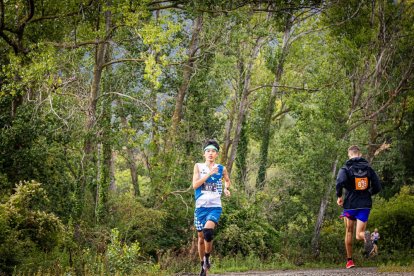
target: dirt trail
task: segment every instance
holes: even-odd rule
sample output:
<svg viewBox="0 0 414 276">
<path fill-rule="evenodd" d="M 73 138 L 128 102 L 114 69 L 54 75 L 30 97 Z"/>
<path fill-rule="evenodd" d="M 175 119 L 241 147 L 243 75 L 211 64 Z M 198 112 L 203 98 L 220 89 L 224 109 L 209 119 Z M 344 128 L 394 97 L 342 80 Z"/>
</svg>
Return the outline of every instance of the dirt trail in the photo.
<svg viewBox="0 0 414 276">
<path fill-rule="evenodd" d="M 365 268 L 339 269 L 315 269 L 301 270 L 269 271 L 259 271 L 237 272 L 221 274 L 210 274 L 207 276 L 270 276 L 292 276 L 296 275 L 317 276 L 329 276 L 333 275 L 337 276 L 346 275 L 359 275 L 363 276 L 382 275 L 390 275 L 395 276 L 399 275 L 404 276 L 412 275 L 414 276 L 414 272 L 378 272 L 378 269 L 374 267 L 363 267 Z"/>
</svg>

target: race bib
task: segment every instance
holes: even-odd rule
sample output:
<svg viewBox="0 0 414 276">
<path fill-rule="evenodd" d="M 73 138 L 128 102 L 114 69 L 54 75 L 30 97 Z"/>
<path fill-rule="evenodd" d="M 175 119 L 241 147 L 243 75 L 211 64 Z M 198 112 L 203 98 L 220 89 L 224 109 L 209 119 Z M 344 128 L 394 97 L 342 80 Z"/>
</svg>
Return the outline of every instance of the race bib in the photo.
<svg viewBox="0 0 414 276">
<path fill-rule="evenodd" d="M 368 178 L 366 177 L 362 178 L 355 178 L 355 189 L 358 190 L 364 190 L 368 188 Z"/>
</svg>

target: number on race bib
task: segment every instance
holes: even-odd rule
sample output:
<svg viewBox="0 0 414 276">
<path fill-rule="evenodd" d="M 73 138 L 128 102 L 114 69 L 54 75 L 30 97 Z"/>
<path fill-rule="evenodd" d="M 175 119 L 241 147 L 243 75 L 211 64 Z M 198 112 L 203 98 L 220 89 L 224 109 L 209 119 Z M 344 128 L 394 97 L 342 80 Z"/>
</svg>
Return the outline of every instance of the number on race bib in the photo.
<svg viewBox="0 0 414 276">
<path fill-rule="evenodd" d="M 355 189 L 358 190 L 363 190 L 367 189 L 368 185 L 368 178 L 366 177 L 362 178 L 355 178 Z"/>
</svg>

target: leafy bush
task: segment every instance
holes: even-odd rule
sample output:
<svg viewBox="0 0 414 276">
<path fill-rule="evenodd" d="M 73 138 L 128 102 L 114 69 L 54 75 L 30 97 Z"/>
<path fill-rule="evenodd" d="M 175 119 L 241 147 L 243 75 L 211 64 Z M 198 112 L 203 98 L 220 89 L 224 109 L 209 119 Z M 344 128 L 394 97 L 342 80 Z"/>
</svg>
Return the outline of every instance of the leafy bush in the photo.
<svg viewBox="0 0 414 276">
<path fill-rule="evenodd" d="M 246 206 L 242 207 L 234 202 L 230 202 L 229 206 L 224 210 L 217 233 L 217 239 L 215 239 L 215 249 L 223 255 L 236 255 L 240 254 L 246 256 L 254 252 L 260 257 L 265 258 L 277 251 L 280 245 L 279 234 L 272 225 L 269 224 L 266 216 L 260 208 L 255 205 Z"/>
<path fill-rule="evenodd" d="M 117 228 L 125 241 L 133 243 L 137 240 L 140 244 L 142 254 L 147 254 L 156 249 L 159 248 L 160 240 L 164 238 L 165 233 L 163 232 L 165 229 L 164 223 L 166 214 L 162 211 L 144 207 L 132 194 L 123 194 L 125 195 L 114 196 L 111 202 L 111 212 L 112 218 L 109 226 L 112 228 Z"/>
<path fill-rule="evenodd" d="M 47 196 L 40 183 L 34 181 L 29 182 L 22 182 L 17 185 L 15 189 L 15 193 L 8 198 L 7 202 L 0 204 L 0 260 L 0 271 L 9 272 L 25 258 L 34 253 L 39 249 L 45 252 L 49 252 L 55 248 L 59 243 L 61 235 L 63 232 L 63 226 L 59 218 L 52 213 L 48 213 L 42 210 L 46 205 L 48 201 Z"/>
<path fill-rule="evenodd" d="M 372 210 L 369 222 L 369 228 L 379 228 L 380 238 L 379 245 L 380 250 L 385 250 L 389 252 L 413 249 L 414 247 L 414 187 L 405 186 L 401 188 L 400 193 L 386 201 L 384 200 L 377 200 Z"/>
<path fill-rule="evenodd" d="M 140 250 L 140 246 L 138 242 L 134 242 L 129 245 L 121 242 L 119 238 L 119 231 L 116 229 L 112 229 L 111 234 L 111 242 L 108 246 L 106 254 L 108 261 L 110 273 L 114 273 L 116 272 L 127 275 L 134 271 L 139 265 Z"/>
</svg>

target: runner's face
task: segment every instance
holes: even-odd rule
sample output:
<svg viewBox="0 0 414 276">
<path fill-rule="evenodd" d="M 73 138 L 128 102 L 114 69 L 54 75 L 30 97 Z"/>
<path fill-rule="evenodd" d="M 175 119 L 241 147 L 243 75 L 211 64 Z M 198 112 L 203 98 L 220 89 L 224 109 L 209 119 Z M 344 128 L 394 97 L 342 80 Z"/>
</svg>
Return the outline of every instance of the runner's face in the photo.
<svg viewBox="0 0 414 276">
<path fill-rule="evenodd" d="M 213 149 L 209 149 L 205 150 L 204 154 L 205 160 L 210 162 L 214 162 L 218 155 L 217 151 L 216 151 Z"/>
</svg>

